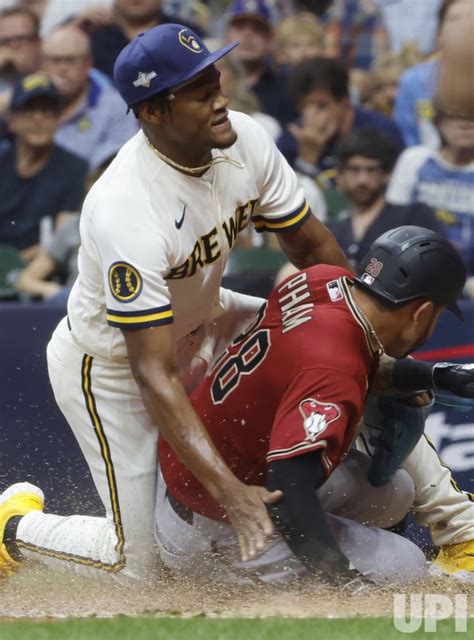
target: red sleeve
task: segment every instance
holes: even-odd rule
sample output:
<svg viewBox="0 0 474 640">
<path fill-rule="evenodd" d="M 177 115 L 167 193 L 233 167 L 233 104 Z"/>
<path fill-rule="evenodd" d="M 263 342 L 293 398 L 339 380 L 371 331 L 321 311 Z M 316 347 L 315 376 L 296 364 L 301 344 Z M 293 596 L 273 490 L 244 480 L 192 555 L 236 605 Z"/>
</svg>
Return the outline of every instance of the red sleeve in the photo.
<svg viewBox="0 0 474 640">
<path fill-rule="evenodd" d="M 338 465 L 351 446 L 356 434 L 357 426 L 362 416 L 366 397 L 366 386 L 364 381 L 359 381 L 336 370 L 324 369 L 304 370 L 294 379 L 287 389 L 282 399 L 273 424 L 267 458 L 268 462 L 292 457 L 318 449 L 323 449 L 322 459 L 327 475 Z"/>
</svg>

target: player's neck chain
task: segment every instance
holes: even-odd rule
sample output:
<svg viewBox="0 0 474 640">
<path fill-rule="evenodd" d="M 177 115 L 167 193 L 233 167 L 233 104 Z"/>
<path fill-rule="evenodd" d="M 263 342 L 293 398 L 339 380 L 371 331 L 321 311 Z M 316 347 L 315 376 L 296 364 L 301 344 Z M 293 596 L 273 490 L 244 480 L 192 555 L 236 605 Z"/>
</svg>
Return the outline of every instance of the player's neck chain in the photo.
<svg viewBox="0 0 474 640">
<path fill-rule="evenodd" d="M 362 325 L 366 334 L 366 338 L 372 352 L 380 357 L 386 352 L 372 324 L 369 320 L 366 315 L 356 303 L 351 293 L 350 288 L 354 285 L 347 277 L 343 277 L 341 280 L 348 305 L 360 325 Z"/>
<path fill-rule="evenodd" d="M 149 146 L 160 159 L 170 166 L 184 173 L 187 173 L 193 175 L 202 173 L 214 165 L 225 162 L 241 169 L 245 168 L 244 164 L 231 158 L 226 154 L 222 152 L 216 157 L 211 159 L 211 161 L 199 167 L 186 167 L 176 162 L 157 149 L 145 135 L 145 137 Z"/>
<path fill-rule="evenodd" d="M 371 323 L 367 317 L 362 311 L 358 305 L 357 307 L 358 311 L 364 320 L 367 325 L 369 332 L 370 337 L 374 339 L 378 346 L 378 355 L 380 356 L 384 354 L 385 350 L 376 332 Z"/>
</svg>

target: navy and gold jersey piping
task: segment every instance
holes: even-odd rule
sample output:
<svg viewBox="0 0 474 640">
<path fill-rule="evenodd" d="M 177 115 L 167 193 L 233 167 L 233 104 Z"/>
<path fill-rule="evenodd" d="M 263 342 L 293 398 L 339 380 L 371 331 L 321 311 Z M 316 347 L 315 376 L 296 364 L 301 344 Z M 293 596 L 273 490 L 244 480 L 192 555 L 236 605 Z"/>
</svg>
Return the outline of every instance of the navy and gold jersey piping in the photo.
<svg viewBox="0 0 474 640">
<path fill-rule="evenodd" d="M 304 202 L 304 203 L 288 215 L 278 218 L 273 221 L 262 216 L 258 215 L 253 217 L 252 219 L 256 232 L 270 231 L 275 233 L 288 231 L 297 229 L 300 225 L 304 223 L 312 213 L 308 203 Z"/>
<path fill-rule="evenodd" d="M 137 329 L 158 326 L 173 323 L 173 312 L 170 304 L 163 306 L 144 310 L 134 311 L 119 311 L 107 308 L 107 312 L 106 316 L 108 325 L 119 328 L 132 328 Z"/>
<path fill-rule="evenodd" d="M 98 411 L 95 397 L 92 388 L 92 375 L 93 357 L 85 353 L 82 360 L 81 377 L 81 386 L 85 402 L 85 406 L 98 442 L 100 453 L 105 466 L 110 502 L 112 511 L 114 528 L 117 539 L 115 549 L 117 558 L 115 562 L 108 563 L 92 557 L 83 556 L 33 544 L 17 538 L 17 545 L 19 549 L 24 549 L 48 557 L 114 573 L 120 572 L 126 565 L 125 546 L 125 540 L 115 468 L 112 458 L 110 447 L 101 418 Z"/>
</svg>

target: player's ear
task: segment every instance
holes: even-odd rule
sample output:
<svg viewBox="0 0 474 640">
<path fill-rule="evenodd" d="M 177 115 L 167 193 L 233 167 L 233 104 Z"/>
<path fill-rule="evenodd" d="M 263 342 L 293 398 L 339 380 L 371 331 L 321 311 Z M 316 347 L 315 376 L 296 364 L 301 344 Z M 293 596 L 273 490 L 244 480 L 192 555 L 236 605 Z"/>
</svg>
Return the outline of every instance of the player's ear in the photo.
<svg viewBox="0 0 474 640">
<path fill-rule="evenodd" d="M 142 119 L 147 123 L 156 125 L 161 123 L 162 117 L 163 114 L 159 104 L 151 102 L 146 102 L 140 106 L 140 110 L 139 114 Z"/>
<path fill-rule="evenodd" d="M 433 314 L 434 304 L 432 301 L 427 300 L 423 301 L 418 301 L 416 305 L 413 310 L 413 320 L 419 324 L 422 323 L 428 318 L 432 318 Z"/>
</svg>

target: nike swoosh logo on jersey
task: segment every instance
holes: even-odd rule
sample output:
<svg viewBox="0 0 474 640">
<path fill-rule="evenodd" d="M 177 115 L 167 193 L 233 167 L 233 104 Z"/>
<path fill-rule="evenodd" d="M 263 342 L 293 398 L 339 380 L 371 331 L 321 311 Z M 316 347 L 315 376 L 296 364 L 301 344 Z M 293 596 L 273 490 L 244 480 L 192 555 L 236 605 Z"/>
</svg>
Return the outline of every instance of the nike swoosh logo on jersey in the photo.
<svg viewBox="0 0 474 640">
<path fill-rule="evenodd" d="M 187 205 L 184 205 L 182 215 L 179 221 L 177 220 L 175 220 L 175 225 L 177 230 L 181 229 L 182 226 L 184 221 L 185 216 L 186 208 Z"/>
</svg>

